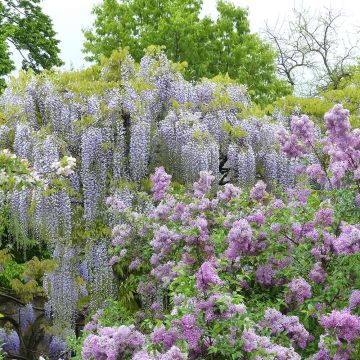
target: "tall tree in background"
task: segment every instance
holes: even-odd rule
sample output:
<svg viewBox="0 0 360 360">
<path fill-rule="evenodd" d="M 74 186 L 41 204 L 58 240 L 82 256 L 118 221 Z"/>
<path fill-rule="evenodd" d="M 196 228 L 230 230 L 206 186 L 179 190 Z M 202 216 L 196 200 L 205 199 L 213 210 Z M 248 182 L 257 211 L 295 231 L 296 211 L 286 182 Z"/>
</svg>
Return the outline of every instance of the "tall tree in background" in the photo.
<svg viewBox="0 0 360 360">
<path fill-rule="evenodd" d="M 59 42 L 55 37 L 55 32 L 50 17 L 43 13 L 40 4 L 40 0 L 1 0 L 0 5 L 0 91 L 4 84 L 4 76 L 8 74 L 14 69 L 14 65 L 9 48 L 9 43 L 18 51 L 22 58 L 22 68 L 27 69 L 31 68 L 36 72 L 56 66 L 64 64 L 59 57 L 60 50 L 58 46 Z"/>
<path fill-rule="evenodd" d="M 201 18 L 200 13 L 203 4 L 202 0 L 104 0 L 101 4 L 94 7 L 93 12 L 96 17 L 93 28 L 84 30 L 86 40 L 84 44 L 84 52 L 88 54 L 86 59 L 90 61 L 100 61 L 102 56 L 110 57 L 112 51 L 121 47 L 129 46 L 131 53 L 137 62 L 141 59 L 144 49 L 150 45 L 164 45 L 167 56 L 174 61 L 188 61 L 188 67 L 186 75 L 188 79 L 210 78 L 220 74 L 226 74 L 247 86 L 254 100 L 261 104 L 265 104 L 272 101 L 277 97 L 289 93 L 291 89 L 286 83 L 276 77 L 275 52 L 256 35 L 250 33 L 247 10 L 221 0 L 217 4 L 218 16 L 215 21 L 208 17 Z"/>
<path fill-rule="evenodd" d="M 343 79 L 351 75 L 351 65 L 356 65 L 359 54 L 358 42 L 354 41 L 350 42 L 346 39 L 340 38 L 338 31 L 341 25 L 342 14 L 329 9 L 325 9 L 317 14 L 312 13 L 308 10 L 304 9 L 298 10 L 294 9 L 292 19 L 286 23 L 287 27 L 281 26 L 276 26 L 272 28 L 267 25 L 266 32 L 267 36 L 274 46 L 278 51 L 278 56 L 277 65 L 279 73 L 293 86 L 295 86 L 297 93 L 304 95 L 310 95 L 317 94 L 325 90 L 338 89 Z"/>
</svg>

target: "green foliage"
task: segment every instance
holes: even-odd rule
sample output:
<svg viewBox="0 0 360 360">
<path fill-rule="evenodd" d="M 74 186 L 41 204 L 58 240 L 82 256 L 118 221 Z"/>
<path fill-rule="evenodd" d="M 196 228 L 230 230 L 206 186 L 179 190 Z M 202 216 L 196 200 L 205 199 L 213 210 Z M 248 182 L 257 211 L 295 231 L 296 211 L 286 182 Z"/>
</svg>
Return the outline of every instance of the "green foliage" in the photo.
<svg viewBox="0 0 360 360">
<path fill-rule="evenodd" d="M 307 97 L 286 96 L 285 98 L 277 100 L 274 104 L 268 106 L 266 110 L 270 114 L 274 108 L 278 108 L 282 110 L 285 115 L 291 115 L 296 107 L 300 112 L 308 115 L 312 118 L 316 120 L 321 124 L 325 112 L 332 108 L 335 104 L 340 103 L 351 112 L 350 121 L 353 127 L 355 128 L 360 126 L 359 108 L 360 100 L 360 65 L 350 68 L 350 76 L 343 79 L 337 89 L 329 89 L 319 94 L 319 96 L 305 98 Z"/>
<path fill-rule="evenodd" d="M 40 0 L 4 0 L 0 4 L 0 91 L 4 85 L 3 76 L 9 74 L 14 68 L 14 64 L 10 56 L 11 54 L 7 45 L 7 41 L 12 44 L 22 57 L 22 65 L 23 69 L 32 69 L 37 73 L 44 69 L 48 69 L 54 66 L 59 66 L 63 64 L 59 57 L 60 50 L 58 46 L 59 42 L 55 37 L 56 33 L 53 29 L 52 21 L 48 16 L 43 13 L 40 4 Z"/>
<path fill-rule="evenodd" d="M 87 60 L 102 63 L 104 56 L 109 58 L 115 49 L 128 47 L 135 61 L 139 61 L 143 55 L 143 50 L 151 45 L 163 46 L 165 52 L 169 59 L 177 63 L 185 60 L 188 66 L 184 76 L 189 79 L 211 78 L 220 74 L 226 75 L 247 86 L 250 95 L 257 103 L 264 105 L 279 97 L 290 93 L 291 89 L 287 84 L 276 77 L 275 54 L 269 45 L 264 42 L 256 35 L 250 33 L 247 10 L 233 5 L 225 1 L 218 1 L 217 8 L 219 14 L 218 19 L 214 21 L 208 17 L 200 18 L 201 9 L 203 4 L 202 0 L 168 0 L 154 1 L 134 0 L 123 2 L 115 0 L 104 0 L 101 4 L 94 6 L 93 13 L 96 17 L 92 30 L 87 28 L 84 32 L 86 40 L 84 44 L 84 52 L 88 54 Z M 116 80 L 119 73 L 114 67 L 110 73 Z M 119 60 L 123 59 L 124 49 L 116 54 Z"/>
</svg>

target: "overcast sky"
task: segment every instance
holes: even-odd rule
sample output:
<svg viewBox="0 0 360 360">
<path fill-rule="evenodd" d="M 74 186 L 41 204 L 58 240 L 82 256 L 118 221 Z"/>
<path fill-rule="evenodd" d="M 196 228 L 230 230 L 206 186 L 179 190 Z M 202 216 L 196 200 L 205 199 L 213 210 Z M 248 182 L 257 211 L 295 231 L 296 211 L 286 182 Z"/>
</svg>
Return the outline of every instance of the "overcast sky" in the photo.
<svg viewBox="0 0 360 360">
<path fill-rule="evenodd" d="M 90 26 L 94 20 L 91 11 L 94 5 L 100 3 L 100 0 L 43 0 L 42 5 L 45 13 L 52 18 L 55 30 L 58 34 L 57 37 L 61 42 L 60 46 L 61 50 L 61 57 L 65 62 L 65 66 L 68 70 L 71 65 L 76 69 L 84 67 L 87 64 L 81 51 L 84 38 L 81 29 Z M 263 28 L 266 21 L 270 24 L 274 24 L 277 20 L 282 21 L 288 18 L 293 7 L 310 7 L 314 12 L 325 7 L 331 7 L 336 10 L 341 9 L 349 17 L 346 21 L 347 26 L 360 24 L 360 0 L 265 0 L 233 0 L 232 2 L 239 6 L 249 8 L 249 19 L 252 32 L 259 32 Z M 209 15 L 216 18 L 216 0 L 204 0 L 203 14 Z M 346 36 L 346 29 L 344 26 L 341 36 Z M 18 66 L 21 61 L 17 61 Z"/>
</svg>

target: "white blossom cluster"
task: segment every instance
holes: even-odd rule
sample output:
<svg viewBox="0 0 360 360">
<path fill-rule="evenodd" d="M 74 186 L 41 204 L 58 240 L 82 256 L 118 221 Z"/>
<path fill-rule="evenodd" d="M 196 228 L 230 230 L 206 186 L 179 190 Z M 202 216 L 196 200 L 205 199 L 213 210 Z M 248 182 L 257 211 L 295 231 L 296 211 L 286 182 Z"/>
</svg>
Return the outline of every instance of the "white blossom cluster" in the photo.
<svg viewBox="0 0 360 360">
<path fill-rule="evenodd" d="M 75 158 L 71 156 L 65 156 L 59 161 L 55 161 L 51 166 L 52 169 L 55 170 L 56 174 L 59 175 L 68 176 L 74 173 L 74 169 L 76 165 L 76 158 Z"/>
</svg>

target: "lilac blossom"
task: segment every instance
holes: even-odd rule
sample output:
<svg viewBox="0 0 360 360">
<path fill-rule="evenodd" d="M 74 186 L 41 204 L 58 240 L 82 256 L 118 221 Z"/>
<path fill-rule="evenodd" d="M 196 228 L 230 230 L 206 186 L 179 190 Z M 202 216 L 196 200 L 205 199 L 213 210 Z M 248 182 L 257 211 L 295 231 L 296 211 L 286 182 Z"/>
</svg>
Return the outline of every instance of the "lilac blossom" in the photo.
<svg viewBox="0 0 360 360">
<path fill-rule="evenodd" d="M 334 335 L 338 337 L 339 339 L 347 342 L 351 342 L 359 338 L 360 332 L 360 319 L 357 315 L 352 315 L 348 309 L 342 310 L 333 310 L 330 314 L 321 316 L 320 323 L 327 331 L 333 331 Z"/>
<path fill-rule="evenodd" d="M 241 254 L 246 254 L 250 253 L 253 249 L 253 236 L 251 228 L 247 220 L 239 220 L 234 222 L 230 231 L 228 235 L 229 246 L 225 254 L 229 259 L 234 260 Z"/>
<path fill-rule="evenodd" d="M 205 171 L 201 171 L 200 173 L 200 177 L 198 181 L 194 183 L 193 187 L 194 191 L 194 195 L 199 198 L 203 197 L 204 196 L 210 191 L 212 182 L 214 181 L 215 177 L 209 172 Z"/>
<path fill-rule="evenodd" d="M 228 183 L 224 185 L 224 190 L 222 191 L 218 191 L 217 196 L 219 199 L 225 202 L 229 202 L 230 200 L 235 198 L 239 196 L 241 193 L 241 192 L 240 188 L 237 187 L 230 183 Z"/>
<path fill-rule="evenodd" d="M 201 266 L 199 270 L 196 274 L 196 287 L 200 290 L 205 292 L 209 289 L 209 285 L 222 286 L 223 282 L 219 277 L 212 263 L 208 261 L 205 261 Z"/>
<path fill-rule="evenodd" d="M 180 331 L 181 336 L 188 344 L 189 345 L 189 349 L 197 349 L 199 345 L 200 340 L 203 334 L 203 330 L 197 325 L 197 321 L 195 316 L 191 314 L 187 315 L 184 315 L 181 320 L 180 322 L 181 328 L 181 333 Z"/>
<path fill-rule="evenodd" d="M 261 265 L 257 268 L 256 273 L 256 281 L 261 284 L 266 286 L 270 286 L 273 285 L 274 281 L 274 272 L 271 266 L 267 265 Z"/>
<path fill-rule="evenodd" d="M 257 182 L 253 188 L 250 193 L 250 198 L 254 200 L 260 201 L 261 200 L 269 194 L 266 191 L 266 184 L 262 181 L 261 180 Z"/>
<path fill-rule="evenodd" d="M 270 338 L 264 336 L 260 336 L 255 333 L 254 329 L 246 329 L 242 335 L 242 339 L 244 342 L 243 348 L 245 352 L 250 353 L 256 353 L 259 351 L 263 351 L 269 355 L 275 355 L 277 360 L 299 360 L 302 358 L 295 351 L 292 347 L 288 348 L 277 345 L 271 342 Z"/>
<path fill-rule="evenodd" d="M 170 184 L 171 180 L 172 177 L 166 173 L 164 167 L 159 167 L 155 169 L 155 174 L 151 176 L 152 185 L 153 197 L 155 201 L 157 201 L 162 200 L 165 196 L 168 188 Z"/>
<path fill-rule="evenodd" d="M 302 304 L 305 300 L 306 299 L 311 298 L 312 294 L 311 287 L 303 278 L 299 277 L 298 278 L 294 278 L 289 284 L 289 289 L 290 291 L 286 298 L 287 303 L 292 303 L 290 302 L 294 301 L 298 304 Z"/>
<path fill-rule="evenodd" d="M 285 331 L 290 339 L 296 343 L 301 349 L 305 349 L 309 342 L 314 339 L 300 322 L 298 316 L 287 316 L 282 314 L 278 311 L 274 309 L 270 308 L 265 311 L 264 317 L 265 321 L 263 325 L 270 327 L 273 335 L 278 334 Z"/>
<path fill-rule="evenodd" d="M 84 360 L 97 359 L 115 360 L 132 354 L 141 348 L 144 342 L 144 336 L 139 332 L 134 329 L 134 326 L 125 326 L 123 325 L 119 327 L 104 327 L 98 329 L 98 335 L 91 334 L 85 339 L 82 351 L 82 357 Z"/>
<path fill-rule="evenodd" d="M 323 283 L 326 280 L 327 276 L 327 274 L 325 270 L 323 268 L 320 262 L 317 262 L 312 269 L 309 274 L 309 278 L 316 283 L 321 284 L 319 283 Z"/>
<path fill-rule="evenodd" d="M 349 302 L 349 306 L 351 310 L 353 310 L 357 308 L 360 304 L 360 290 L 353 290 L 350 297 Z"/>
</svg>

